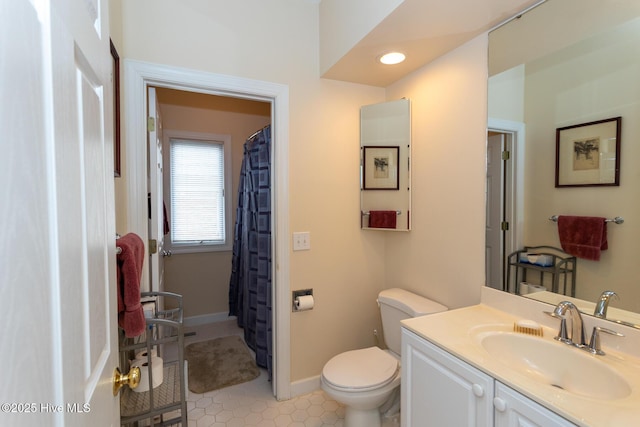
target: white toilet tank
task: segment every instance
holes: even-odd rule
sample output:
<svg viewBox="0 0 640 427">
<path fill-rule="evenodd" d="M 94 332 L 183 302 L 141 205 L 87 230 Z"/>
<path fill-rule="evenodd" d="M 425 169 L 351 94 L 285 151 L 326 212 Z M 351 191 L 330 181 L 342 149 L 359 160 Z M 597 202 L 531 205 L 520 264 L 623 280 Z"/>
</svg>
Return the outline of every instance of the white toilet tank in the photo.
<svg viewBox="0 0 640 427">
<path fill-rule="evenodd" d="M 399 356 L 401 353 L 401 320 L 424 315 L 447 311 L 448 308 L 436 302 L 408 291 L 397 288 L 383 290 L 378 296 L 378 303 L 380 307 L 384 337 L 385 343 L 390 350 Z"/>
</svg>

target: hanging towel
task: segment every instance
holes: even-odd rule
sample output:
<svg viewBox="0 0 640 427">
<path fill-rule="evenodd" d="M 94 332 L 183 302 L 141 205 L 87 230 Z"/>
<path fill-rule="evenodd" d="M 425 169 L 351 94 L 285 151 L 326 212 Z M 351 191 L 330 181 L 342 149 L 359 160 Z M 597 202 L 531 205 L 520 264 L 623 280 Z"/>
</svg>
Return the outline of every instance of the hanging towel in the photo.
<svg viewBox="0 0 640 427">
<path fill-rule="evenodd" d="M 144 332 L 146 323 L 140 297 L 140 284 L 145 251 L 142 239 L 137 235 L 133 233 L 128 233 L 117 240 L 117 245 L 121 248 L 121 252 L 117 256 L 118 312 L 118 318 L 119 326 L 124 329 L 126 337 L 135 337 L 140 335 Z"/>
<path fill-rule="evenodd" d="M 605 218 L 601 217 L 567 216 L 559 216 L 557 221 L 560 241 L 562 248 L 565 252 L 580 258 L 596 261 L 600 260 L 601 251 L 608 249 L 607 236 L 607 231 Z"/>
<path fill-rule="evenodd" d="M 369 228 L 381 228 L 394 229 L 396 228 L 397 212 L 395 211 L 369 211 Z"/>
</svg>

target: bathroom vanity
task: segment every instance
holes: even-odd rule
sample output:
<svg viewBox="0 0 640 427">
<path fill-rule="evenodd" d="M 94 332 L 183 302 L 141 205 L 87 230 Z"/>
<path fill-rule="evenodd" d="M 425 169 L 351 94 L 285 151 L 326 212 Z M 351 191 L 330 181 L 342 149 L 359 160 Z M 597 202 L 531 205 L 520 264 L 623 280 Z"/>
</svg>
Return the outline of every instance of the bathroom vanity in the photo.
<svg viewBox="0 0 640 427">
<path fill-rule="evenodd" d="M 629 348 L 637 347 L 639 337 L 632 328 L 616 327 L 625 337 L 607 337 L 603 342 L 604 356 L 595 355 L 552 339 L 557 335 L 559 321 L 544 314 L 550 306 L 512 296 L 506 303 L 508 309 L 482 304 L 404 321 L 402 333 L 402 427 L 455 425 L 460 426 L 610 426 L 620 427 L 637 425 L 640 414 L 640 357 Z M 523 319 L 534 320 L 541 325 L 543 336 L 514 332 L 513 323 Z M 597 318 L 585 320 L 588 334 L 597 323 Z M 526 311 L 517 309 L 526 305 Z M 508 299 L 498 295 L 504 302 Z"/>
<path fill-rule="evenodd" d="M 506 427 L 526 425 L 530 426 L 537 425 L 543 427 L 575 425 L 483 372 L 406 329 L 403 329 L 403 351 L 403 368 L 407 375 L 402 377 L 402 387 L 403 405 L 401 410 L 403 426 L 471 426 L 484 427 L 493 426 Z M 465 407 L 460 402 L 468 402 Z"/>
</svg>

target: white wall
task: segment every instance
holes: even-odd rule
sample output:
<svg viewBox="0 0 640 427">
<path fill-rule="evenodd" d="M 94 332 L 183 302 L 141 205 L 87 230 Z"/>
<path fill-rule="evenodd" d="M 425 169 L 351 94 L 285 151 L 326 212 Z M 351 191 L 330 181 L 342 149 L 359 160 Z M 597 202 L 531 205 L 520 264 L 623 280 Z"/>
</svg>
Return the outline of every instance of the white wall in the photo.
<svg viewBox="0 0 640 427">
<path fill-rule="evenodd" d="M 317 303 L 313 311 L 291 314 L 291 380 L 295 381 L 319 374 L 324 363 L 335 354 L 346 350 L 372 345 L 374 341 L 372 330 L 380 327 L 376 298 L 378 292 L 385 287 L 384 238 L 379 234 L 362 232 L 359 227 L 359 107 L 363 105 L 384 101 L 384 89 L 318 79 L 318 4 L 293 0 L 228 2 L 188 0 L 178 2 L 166 0 L 140 0 L 123 3 L 123 57 L 157 63 L 289 85 L 290 122 L 289 137 L 290 177 L 289 200 L 290 231 L 309 231 L 311 235 L 311 251 L 291 252 L 290 267 L 291 289 L 313 288 Z"/>
<path fill-rule="evenodd" d="M 280 0 L 267 3 L 257 0 L 242 3 L 156 0 L 123 1 L 123 57 L 279 83 L 288 84 L 290 96 L 290 194 L 290 230 L 311 232 L 311 251 L 291 252 L 290 267 L 291 289 L 313 288 L 317 306 L 312 311 L 291 314 L 291 381 L 317 376 L 328 359 L 341 352 L 375 344 L 373 329 L 381 329 L 376 297 L 380 290 L 399 285 L 432 298 L 452 308 L 477 303 L 484 277 L 484 201 L 487 81 L 486 60 L 486 35 L 474 40 L 391 86 L 388 90 L 318 78 L 318 6 L 307 2 Z M 359 107 L 396 98 L 411 97 L 413 116 L 413 230 L 407 234 L 360 230 L 359 208 Z"/>
<path fill-rule="evenodd" d="M 387 285 L 404 287 L 435 300 L 451 308 L 456 308 L 478 303 L 485 277 L 484 250 L 487 105 L 487 35 L 482 35 L 387 88 L 387 99 L 395 99 L 405 96 L 412 100 L 412 229 L 410 233 L 392 233 L 388 237 L 385 253 L 387 277 Z"/>
<path fill-rule="evenodd" d="M 489 118 L 498 118 L 518 122 L 524 122 L 524 100 L 525 66 L 523 64 L 490 77 L 488 89 L 488 103 L 489 107 L 488 114 Z"/>
<path fill-rule="evenodd" d="M 127 201 L 128 195 L 126 179 L 122 179 L 119 177 L 115 179 L 114 184 L 116 211 L 116 232 L 123 235 L 127 232 L 129 228 L 127 218 L 128 213 L 127 208 Z M 122 38 L 122 0 L 111 0 L 109 3 L 109 11 L 110 19 L 109 32 L 110 38 L 113 43 L 120 58 L 120 73 L 122 74 L 123 43 Z M 127 161 L 124 147 L 121 151 L 120 168 L 122 177 L 125 173 Z M 121 97 L 122 99 L 123 86 L 123 82 L 120 81 Z"/>
<path fill-rule="evenodd" d="M 311 251 L 291 253 L 291 289 L 313 287 L 318 305 L 312 311 L 292 314 L 291 377 L 293 381 L 319 374 L 324 362 L 338 352 L 373 344 L 371 330 L 379 325 L 375 296 L 380 289 L 402 285 L 454 308 L 478 302 L 484 279 L 484 199 L 487 86 L 486 77 L 486 36 L 479 37 L 384 90 L 371 87 L 319 79 L 318 4 L 294 0 L 249 0 L 242 2 L 183 0 L 141 0 L 122 2 L 123 57 L 286 84 L 290 86 L 290 231 L 311 231 Z M 358 120 L 359 106 L 403 97 L 411 97 L 413 106 L 413 230 L 407 234 L 359 230 Z M 623 133 L 622 183 L 637 182 L 639 171 L 632 163 L 638 156 L 630 150 L 636 135 Z M 614 212 L 633 218 L 638 216 L 636 210 Z M 532 204 L 543 206 L 547 198 L 533 198 Z M 631 273 L 626 280 L 638 284 L 637 273 Z M 633 120 L 622 123 L 626 133 Z M 637 106 L 629 115 L 638 118 Z M 611 235 L 618 249 L 619 237 Z M 624 233 L 623 225 L 614 233 Z M 546 183 L 545 192 L 553 191 Z M 607 198 L 617 191 L 607 191 Z M 547 127 L 555 129 L 555 121 Z"/>
</svg>

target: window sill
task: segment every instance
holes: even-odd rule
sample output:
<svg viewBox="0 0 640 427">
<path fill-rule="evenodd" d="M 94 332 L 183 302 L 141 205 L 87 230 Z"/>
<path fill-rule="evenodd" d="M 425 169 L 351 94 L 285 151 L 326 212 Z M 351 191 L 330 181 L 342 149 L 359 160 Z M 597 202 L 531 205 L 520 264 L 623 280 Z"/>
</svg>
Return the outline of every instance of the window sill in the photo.
<svg viewBox="0 0 640 427">
<path fill-rule="evenodd" d="M 214 245 L 192 246 L 172 246 L 168 245 L 163 249 L 171 251 L 172 254 L 186 254 L 195 253 L 218 252 L 232 252 L 232 245 Z"/>
</svg>

